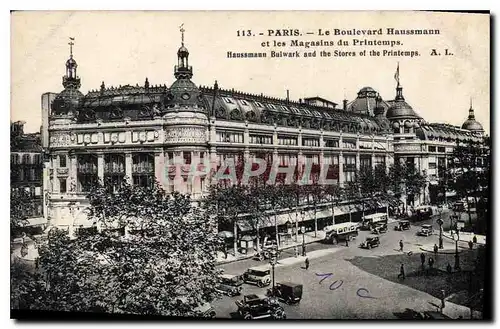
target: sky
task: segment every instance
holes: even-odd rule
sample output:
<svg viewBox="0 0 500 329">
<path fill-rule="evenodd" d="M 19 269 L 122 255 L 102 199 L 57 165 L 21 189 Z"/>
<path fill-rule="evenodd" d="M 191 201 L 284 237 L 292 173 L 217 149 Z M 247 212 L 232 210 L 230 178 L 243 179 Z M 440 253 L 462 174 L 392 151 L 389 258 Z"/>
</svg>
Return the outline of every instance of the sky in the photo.
<svg viewBox="0 0 500 329">
<path fill-rule="evenodd" d="M 69 37 L 75 38 L 73 51 L 82 85 L 80 89 L 84 94 L 93 89 L 98 89 L 102 81 L 108 86 L 143 84 L 147 76 L 150 83 L 171 85 L 174 81 L 173 68 L 177 62 L 176 53 L 181 41 L 179 27 L 182 23 L 185 30 L 185 45 L 190 51 L 189 64 L 193 66 L 193 82 L 198 85 L 212 85 L 216 79 L 220 88 L 284 98 L 288 88 L 292 100 L 308 97 L 319 96 L 341 104 L 343 99 L 353 100 L 361 87 L 370 86 L 379 92 L 384 99 L 394 99 L 396 83 L 393 75 L 399 62 L 400 79 L 406 101 L 428 122 L 439 122 L 460 125 L 466 120 L 471 98 L 477 119 L 489 134 L 490 128 L 490 66 L 489 15 L 474 14 L 409 12 L 189 12 L 160 12 L 156 11 L 132 12 L 66 12 L 25 12 L 14 12 L 11 16 L 11 121 L 26 121 L 25 130 L 29 132 L 39 131 L 41 123 L 41 95 L 46 92 L 59 92 L 63 90 L 62 79 L 69 54 Z M 315 41 L 346 41 L 352 44 L 353 39 L 373 41 L 378 40 L 399 41 L 402 45 L 394 47 L 382 46 L 312 47 L 307 49 L 289 46 L 292 40 Z M 272 51 L 316 51 L 316 58 L 227 58 L 227 52 L 269 52 Z M 364 35 L 318 36 L 319 29 L 333 33 L 335 29 L 348 30 L 366 30 L 382 28 L 384 35 L 379 36 Z M 411 35 L 397 36 L 385 34 L 386 29 L 391 27 L 397 29 L 439 29 L 440 35 Z M 420 56 L 413 57 L 391 56 L 360 56 L 359 51 L 384 50 L 418 51 Z M 320 50 L 356 52 L 356 57 L 319 57 Z M 268 36 L 269 31 L 298 29 L 301 36 Z M 286 47 L 263 47 L 261 43 L 268 42 L 272 45 L 274 41 L 287 43 Z M 433 48 L 443 55 L 447 48 L 453 55 L 430 56 Z M 251 30 L 251 36 L 238 36 L 236 32 L 245 30 Z"/>
</svg>

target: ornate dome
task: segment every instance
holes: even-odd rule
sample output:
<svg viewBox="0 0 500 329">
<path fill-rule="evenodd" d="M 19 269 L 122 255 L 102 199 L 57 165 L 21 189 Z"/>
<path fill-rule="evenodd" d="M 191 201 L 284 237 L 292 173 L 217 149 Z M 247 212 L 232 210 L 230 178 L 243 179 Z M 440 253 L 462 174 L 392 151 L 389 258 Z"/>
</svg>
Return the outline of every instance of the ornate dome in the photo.
<svg viewBox="0 0 500 329">
<path fill-rule="evenodd" d="M 189 52 L 187 48 L 183 45 L 178 49 L 177 55 L 178 54 L 179 56 L 188 55 L 189 53 Z"/>
<path fill-rule="evenodd" d="M 165 98 L 165 103 L 167 108 L 171 108 L 176 105 L 181 106 L 190 106 L 194 107 L 203 105 L 201 93 L 199 89 L 191 80 L 187 79 L 177 79 L 171 86 Z"/>
<path fill-rule="evenodd" d="M 54 114 L 65 114 L 73 111 L 78 108 L 80 101 L 84 96 L 78 89 L 74 89 L 65 89 L 60 93 L 57 96 L 54 100 L 52 104 L 52 109 L 54 110 Z"/>
<path fill-rule="evenodd" d="M 465 129 L 473 131 L 484 131 L 484 130 L 481 124 L 474 119 L 469 119 L 465 121 L 462 126 L 462 129 Z"/>
<path fill-rule="evenodd" d="M 463 123 L 462 128 L 462 129 L 466 129 L 471 131 L 480 132 L 484 132 L 484 130 L 482 126 L 479 122 L 475 120 L 474 110 L 472 106 L 472 101 L 470 106 L 468 119 Z"/>
<path fill-rule="evenodd" d="M 397 91 L 396 97 L 394 101 L 388 110 L 386 116 L 389 119 L 422 119 L 412 108 L 405 100 L 402 93 L 402 87 L 398 86 Z"/>
</svg>

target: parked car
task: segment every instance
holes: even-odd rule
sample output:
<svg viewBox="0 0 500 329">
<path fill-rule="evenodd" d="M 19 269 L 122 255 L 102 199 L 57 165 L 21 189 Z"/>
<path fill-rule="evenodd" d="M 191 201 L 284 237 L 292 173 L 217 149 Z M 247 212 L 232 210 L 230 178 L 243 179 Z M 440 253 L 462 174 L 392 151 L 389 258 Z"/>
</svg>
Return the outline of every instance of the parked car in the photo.
<svg viewBox="0 0 500 329">
<path fill-rule="evenodd" d="M 400 220 L 394 228 L 396 230 L 401 231 L 405 230 L 409 230 L 411 226 L 410 221 L 406 220 Z"/>
<path fill-rule="evenodd" d="M 246 283 L 250 283 L 257 284 L 257 286 L 262 287 L 270 285 L 271 281 L 270 273 L 270 269 L 266 267 L 252 267 L 247 270 L 243 275 L 243 281 Z"/>
<path fill-rule="evenodd" d="M 216 317 L 216 313 L 210 303 L 204 303 L 204 304 L 195 308 L 195 311 L 203 317 L 210 318 L 214 318 Z"/>
<path fill-rule="evenodd" d="M 360 244 L 360 247 L 363 248 L 372 249 L 370 248 L 376 247 L 380 245 L 380 242 L 379 237 L 375 236 L 368 236 L 365 241 Z"/>
<path fill-rule="evenodd" d="M 295 304 L 299 303 L 302 297 L 303 285 L 294 283 L 286 282 L 280 282 L 282 283 L 277 283 L 274 290 L 274 295 L 272 288 L 267 290 L 267 296 L 271 296 L 275 297 L 284 302 L 288 304 Z"/>
<path fill-rule="evenodd" d="M 243 299 L 235 302 L 238 308 L 238 314 L 244 319 L 260 319 L 264 318 L 281 319 L 286 319 L 286 315 L 283 308 L 275 298 L 268 297 L 264 296 L 252 295 L 245 295 Z"/>
<path fill-rule="evenodd" d="M 386 233 L 387 231 L 387 225 L 386 223 L 380 224 L 376 223 L 378 224 L 373 225 L 372 230 L 371 228 L 371 233 L 376 234 Z"/>
<path fill-rule="evenodd" d="M 433 234 L 433 229 L 432 225 L 428 224 L 424 224 L 426 225 L 422 225 L 420 231 L 418 233 L 419 235 L 424 236 L 429 236 Z"/>
<path fill-rule="evenodd" d="M 219 276 L 220 283 L 215 287 L 215 290 L 223 294 L 230 296 L 236 296 L 241 294 L 243 279 L 241 275 L 223 274 Z"/>
</svg>

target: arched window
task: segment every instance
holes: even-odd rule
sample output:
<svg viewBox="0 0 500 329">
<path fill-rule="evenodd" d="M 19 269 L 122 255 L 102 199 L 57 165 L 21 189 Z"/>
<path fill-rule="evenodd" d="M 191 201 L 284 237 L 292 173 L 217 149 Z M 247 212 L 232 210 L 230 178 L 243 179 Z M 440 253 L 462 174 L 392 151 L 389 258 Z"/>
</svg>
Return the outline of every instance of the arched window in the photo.
<svg viewBox="0 0 500 329">
<path fill-rule="evenodd" d="M 31 162 L 30 155 L 28 154 L 24 154 L 22 157 L 22 164 L 31 164 Z"/>
</svg>

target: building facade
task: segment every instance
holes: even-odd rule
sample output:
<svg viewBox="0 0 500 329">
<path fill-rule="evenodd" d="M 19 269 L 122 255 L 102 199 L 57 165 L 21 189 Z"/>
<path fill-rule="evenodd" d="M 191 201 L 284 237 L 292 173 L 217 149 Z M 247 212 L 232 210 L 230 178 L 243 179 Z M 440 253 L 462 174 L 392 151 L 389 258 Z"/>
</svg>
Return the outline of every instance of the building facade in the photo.
<svg viewBox="0 0 500 329">
<path fill-rule="evenodd" d="M 458 138 L 481 139 L 479 132 L 450 126 L 427 124 L 406 102 L 398 81 L 395 100 L 384 100 L 370 87 L 362 88 L 353 102 L 343 101 L 342 109 L 334 102 L 318 97 L 307 98 L 296 101 L 275 98 L 222 88 L 215 82 L 213 87 L 196 86 L 192 80 L 194 69 L 189 64 L 189 53 L 183 42 L 177 52 L 178 62 L 174 67 L 175 81 L 170 85 L 150 85 L 147 77 L 142 85 L 107 87 L 103 81 L 99 89 L 83 94 L 80 90 L 80 79 L 77 75 L 77 64 L 71 51 L 63 78 L 64 90 L 57 94 L 47 93 L 42 98 L 49 106 L 42 107 L 48 122 L 42 133 L 47 136 L 48 163 L 45 184 L 49 209 L 47 216 L 53 225 L 71 228 L 92 225 L 86 218 L 86 194 L 94 183 L 99 180 L 112 189 L 117 188 L 123 178 L 133 185 L 147 186 L 157 180 L 167 192 L 177 191 L 191 194 L 194 199 L 202 197 L 211 182 L 211 177 L 205 169 L 207 159 L 214 167 L 243 155 L 246 159 L 263 158 L 269 161 L 279 161 L 280 165 L 329 164 L 334 170 L 334 178 L 339 185 L 354 179 L 355 172 L 362 166 L 389 165 L 395 161 L 413 161 L 420 169 L 438 177 L 438 173 L 432 173 L 441 155 L 445 156 Z M 411 200 L 416 204 L 427 201 L 426 197 L 418 195 Z M 194 166 L 200 173 L 192 178 L 189 174 Z M 454 131 L 446 136 L 434 132 L 444 130 Z M 445 152 L 439 153 L 438 148 L 445 147 Z"/>
<path fill-rule="evenodd" d="M 24 132 L 24 122 L 20 121 L 10 124 L 11 133 L 11 155 L 10 159 L 11 179 L 11 190 L 16 189 L 21 189 L 26 191 L 26 195 L 29 199 L 28 206 L 25 207 L 23 217 L 27 217 L 27 223 L 23 223 L 24 226 L 34 227 L 42 225 L 46 223 L 44 216 L 43 191 L 43 158 L 42 147 L 39 133 L 28 134 Z"/>
</svg>

